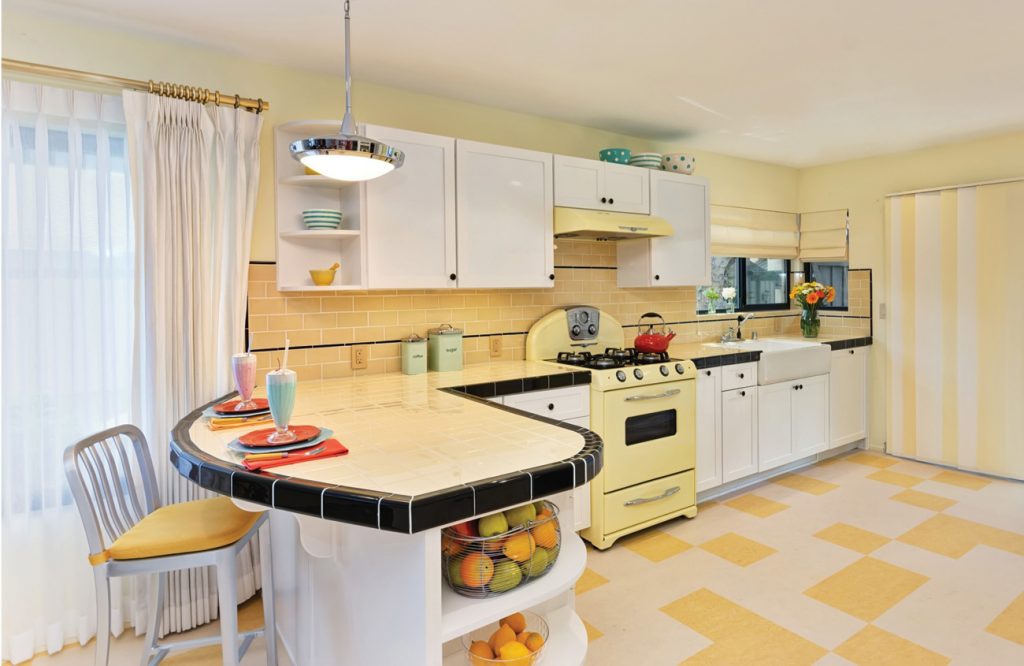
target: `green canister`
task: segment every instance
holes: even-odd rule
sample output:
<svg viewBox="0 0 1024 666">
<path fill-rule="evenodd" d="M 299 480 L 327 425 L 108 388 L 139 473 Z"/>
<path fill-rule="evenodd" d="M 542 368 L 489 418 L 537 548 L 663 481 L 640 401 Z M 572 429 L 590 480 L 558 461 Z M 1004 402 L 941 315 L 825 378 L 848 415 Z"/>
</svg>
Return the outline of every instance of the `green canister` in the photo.
<svg viewBox="0 0 1024 666">
<path fill-rule="evenodd" d="M 454 371 L 461 370 L 463 366 L 463 330 L 454 328 L 447 323 L 437 328 L 428 329 L 428 365 L 430 370 L 437 371 Z"/>
<path fill-rule="evenodd" d="M 401 365 L 403 373 L 409 375 L 421 374 L 426 372 L 427 368 L 427 340 L 416 333 L 406 338 L 401 339 Z"/>
</svg>

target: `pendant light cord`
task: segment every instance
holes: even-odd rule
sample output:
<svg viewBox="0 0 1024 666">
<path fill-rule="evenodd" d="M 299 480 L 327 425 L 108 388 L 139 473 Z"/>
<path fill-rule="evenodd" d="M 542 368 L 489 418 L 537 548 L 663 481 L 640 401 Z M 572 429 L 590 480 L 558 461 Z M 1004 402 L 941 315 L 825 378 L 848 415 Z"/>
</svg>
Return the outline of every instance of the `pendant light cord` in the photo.
<svg viewBox="0 0 1024 666">
<path fill-rule="evenodd" d="M 356 135 L 355 121 L 352 115 L 351 96 L 350 45 L 350 4 L 349 0 L 345 0 L 344 7 L 345 57 L 345 102 L 346 100 L 345 112 L 342 123 L 341 133 L 345 135 Z"/>
</svg>

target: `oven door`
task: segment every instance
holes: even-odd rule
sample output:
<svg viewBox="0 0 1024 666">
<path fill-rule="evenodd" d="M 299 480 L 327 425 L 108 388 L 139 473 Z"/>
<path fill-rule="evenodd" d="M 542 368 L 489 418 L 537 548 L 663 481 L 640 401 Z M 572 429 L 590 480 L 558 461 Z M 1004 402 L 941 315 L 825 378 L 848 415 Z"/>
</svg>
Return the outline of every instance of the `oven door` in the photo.
<svg viewBox="0 0 1024 666">
<path fill-rule="evenodd" d="M 695 461 L 695 436 L 696 388 L 693 379 L 641 387 L 608 391 L 603 394 L 599 433 L 604 440 L 604 493 L 609 492 L 693 468 Z"/>
</svg>

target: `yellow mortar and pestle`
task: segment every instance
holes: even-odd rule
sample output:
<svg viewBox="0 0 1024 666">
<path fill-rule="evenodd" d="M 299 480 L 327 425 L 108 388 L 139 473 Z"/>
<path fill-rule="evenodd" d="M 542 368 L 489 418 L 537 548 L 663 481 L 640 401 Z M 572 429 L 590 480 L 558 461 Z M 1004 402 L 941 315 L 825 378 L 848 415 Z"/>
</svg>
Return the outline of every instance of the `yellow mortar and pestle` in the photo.
<svg viewBox="0 0 1024 666">
<path fill-rule="evenodd" d="M 330 286 L 334 281 L 337 269 L 341 266 L 336 261 L 333 265 L 326 269 L 313 269 L 309 270 L 310 275 L 313 282 L 316 286 Z"/>
</svg>

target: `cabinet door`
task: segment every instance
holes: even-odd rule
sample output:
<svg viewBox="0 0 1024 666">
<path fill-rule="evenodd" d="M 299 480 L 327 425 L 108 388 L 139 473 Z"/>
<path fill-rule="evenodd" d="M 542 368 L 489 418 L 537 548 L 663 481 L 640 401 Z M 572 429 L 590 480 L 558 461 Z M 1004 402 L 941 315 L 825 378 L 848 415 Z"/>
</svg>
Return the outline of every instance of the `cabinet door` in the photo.
<svg viewBox="0 0 1024 666">
<path fill-rule="evenodd" d="M 457 261 L 458 286 L 469 288 L 533 288 L 554 286 L 552 154 L 459 140 L 456 144 Z"/>
<path fill-rule="evenodd" d="M 699 370 L 697 378 L 696 415 L 696 488 L 698 492 L 719 486 L 723 483 L 722 472 L 722 447 L 721 428 L 722 422 L 721 399 L 721 367 Z"/>
<path fill-rule="evenodd" d="M 710 283 L 710 248 L 708 186 L 705 180 L 684 175 L 652 171 L 650 175 L 651 183 L 651 213 L 666 219 L 674 228 L 674 236 L 650 239 L 652 256 L 651 265 L 653 286 L 690 286 Z"/>
<path fill-rule="evenodd" d="M 600 196 L 607 199 L 607 209 L 619 212 L 646 214 L 650 214 L 650 176 L 651 170 L 632 166 L 600 162 L 604 167 L 604 183 Z"/>
<path fill-rule="evenodd" d="M 603 183 L 604 163 L 593 160 L 556 155 L 553 159 L 554 177 L 554 205 L 566 207 L 607 210 L 609 206 L 600 202 L 603 192 Z"/>
<path fill-rule="evenodd" d="M 829 402 L 829 375 L 818 376 L 795 380 L 798 390 L 792 392 L 792 414 L 793 458 L 797 459 L 826 449 L 829 441 Z"/>
<path fill-rule="evenodd" d="M 799 380 L 758 387 L 758 471 L 764 471 L 793 460 L 792 438 L 792 410 L 793 394 L 799 392 L 796 388 Z"/>
<path fill-rule="evenodd" d="M 867 394 L 867 358 L 870 347 L 861 347 L 853 349 L 832 351 L 829 387 L 830 447 L 836 447 L 866 438 Z"/>
<path fill-rule="evenodd" d="M 403 150 L 406 154 L 405 165 L 384 177 L 365 183 L 368 284 L 371 289 L 390 288 L 404 289 L 453 287 L 456 283 L 450 277 L 456 270 L 455 165 L 455 139 L 375 126 L 366 126 L 366 134 Z"/>
<path fill-rule="evenodd" d="M 757 399 L 757 387 L 721 392 L 721 420 L 722 482 L 728 482 L 758 472 L 758 453 L 759 443 L 757 426 L 759 405 Z"/>
</svg>

